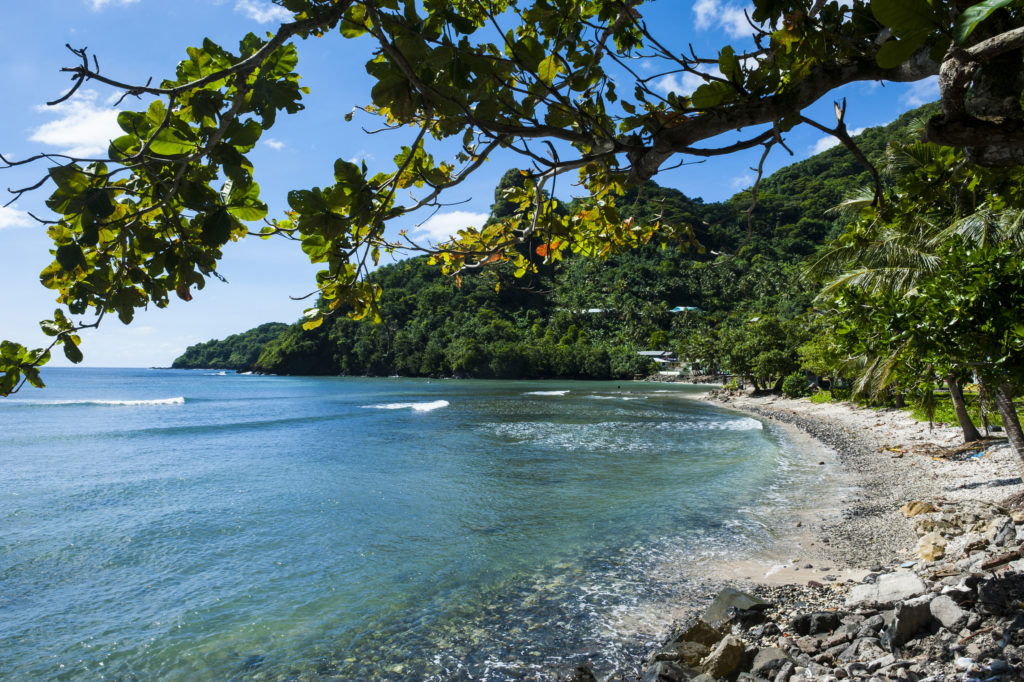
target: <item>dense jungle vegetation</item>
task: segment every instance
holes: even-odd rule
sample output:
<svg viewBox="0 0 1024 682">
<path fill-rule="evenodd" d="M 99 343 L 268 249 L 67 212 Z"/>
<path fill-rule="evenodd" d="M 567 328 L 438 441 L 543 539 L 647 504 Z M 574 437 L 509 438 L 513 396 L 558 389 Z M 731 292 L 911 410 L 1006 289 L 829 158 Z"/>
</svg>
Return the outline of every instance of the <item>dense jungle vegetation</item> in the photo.
<svg viewBox="0 0 1024 682">
<path fill-rule="evenodd" d="M 812 337 L 805 312 L 818 289 L 800 277 L 805 260 L 842 231 L 847 221 L 828 211 L 871 180 L 867 171 L 844 147 L 836 147 L 778 171 L 761 182 L 756 206 L 748 225 L 749 189 L 722 203 L 707 203 L 648 181 L 618 201 L 623 213 L 641 222 L 659 220 L 664 224 L 691 226 L 700 247 L 682 244 L 677 248 L 650 245 L 603 260 L 572 256 L 527 278 L 514 278 L 510 267 L 500 266 L 457 279 L 443 275 L 422 256 L 382 267 L 371 276 L 383 289 L 380 324 L 338 315 L 314 330 L 266 325 L 225 339 L 192 346 L 173 363 L 176 368 L 210 367 L 244 369 L 283 374 L 449 376 L 516 378 L 612 378 L 652 371 L 651 363 L 635 353 L 644 349 L 668 349 L 708 371 L 729 371 L 763 385 L 775 384 L 799 367 L 797 348 Z M 864 131 L 856 142 L 871 160 L 883 162 L 888 141 L 907 141 L 912 121 L 934 112 L 934 105 L 907 113 L 889 125 Z M 502 191 L 518 182 L 519 172 L 509 171 L 495 192 L 492 220 L 512 210 Z"/>
</svg>

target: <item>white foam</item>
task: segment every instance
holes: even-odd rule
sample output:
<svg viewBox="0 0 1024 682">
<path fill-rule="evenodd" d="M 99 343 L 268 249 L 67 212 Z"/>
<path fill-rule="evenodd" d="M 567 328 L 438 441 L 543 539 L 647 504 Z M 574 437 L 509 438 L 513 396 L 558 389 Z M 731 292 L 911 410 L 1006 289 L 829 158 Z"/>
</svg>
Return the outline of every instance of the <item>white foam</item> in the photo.
<svg viewBox="0 0 1024 682">
<path fill-rule="evenodd" d="M 217 372 L 207 373 L 206 376 L 226 376 L 228 372 L 224 371 L 221 371 Z"/>
<path fill-rule="evenodd" d="M 0 402 L 0 404 L 17 405 L 21 404 L 53 406 L 82 405 L 117 406 L 149 406 L 172 405 L 181 405 L 185 403 L 185 399 L 182 395 L 174 398 L 142 400 L 113 400 L 91 399 L 63 400 L 14 400 L 7 402 Z"/>
<path fill-rule="evenodd" d="M 362 406 L 368 409 L 384 409 L 389 410 L 406 409 L 410 409 L 414 411 L 430 411 L 449 406 L 449 402 L 445 400 L 438 400 L 430 402 L 417 402 L 391 403 Z"/>
<path fill-rule="evenodd" d="M 567 394 L 571 391 L 567 389 L 565 390 L 535 391 L 523 393 L 523 395 L 544 396 L 562 396 Z"/>
</svg>

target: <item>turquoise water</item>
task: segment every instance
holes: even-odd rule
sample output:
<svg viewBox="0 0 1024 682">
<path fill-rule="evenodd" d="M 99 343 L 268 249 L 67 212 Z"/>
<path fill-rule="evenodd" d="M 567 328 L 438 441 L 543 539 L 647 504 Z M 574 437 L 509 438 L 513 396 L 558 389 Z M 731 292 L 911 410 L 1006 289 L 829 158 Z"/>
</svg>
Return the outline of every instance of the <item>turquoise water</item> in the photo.
<svg viewBox="0 0 1024 682">
<path fill-rule="evenodd" d="M 204 371 L 52 369 L 46 391 L 26 390 L 0 403 L 0 673 L 4 679 L 520 679 L 551 674 L 586 659 L 605 671 L 628 661 L 658 633 L 638 634 L 636 624 L 655 604 L 687 598 L 687 578 L 650 577 L 663 558 L 688 553 L 717 557 L 769 546 L 818 474 L 786 437 L 753 419 L 688 400 L 701 390 L 680 385 L 582 382 L 498 382 L 248 376 Z"/>
</svg>

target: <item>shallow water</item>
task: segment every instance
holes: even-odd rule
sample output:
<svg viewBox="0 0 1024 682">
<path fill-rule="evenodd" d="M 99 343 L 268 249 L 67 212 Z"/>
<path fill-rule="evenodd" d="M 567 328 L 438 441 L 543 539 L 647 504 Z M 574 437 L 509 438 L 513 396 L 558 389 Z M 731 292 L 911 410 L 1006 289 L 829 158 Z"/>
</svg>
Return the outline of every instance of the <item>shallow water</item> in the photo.
<svg viewBox="0 0 1024 682">
<path fill-rule="evenodd" d="M 604 671 L 622 665 L 658 635 L 657 626 L 641 627 L 655 604 L 687 599 L 687 572 L 665 575 L 665 557 L 723 557 L 762 550 L 777 541 L 785 521 L 822 487 L 820 470 L 783 433 L 750 418 L 689 400 L 702 389 L 677 385 L 598 382 L 499 382 L 263 377 L 196 371 L 52 369 L 44 375 L 50 387 L 0 402 L 0 677 L 15 679 L 285 679 L 295 676 L 358 679 L 516 679 L 555 672 L 587 659 Z"/>
</svg>

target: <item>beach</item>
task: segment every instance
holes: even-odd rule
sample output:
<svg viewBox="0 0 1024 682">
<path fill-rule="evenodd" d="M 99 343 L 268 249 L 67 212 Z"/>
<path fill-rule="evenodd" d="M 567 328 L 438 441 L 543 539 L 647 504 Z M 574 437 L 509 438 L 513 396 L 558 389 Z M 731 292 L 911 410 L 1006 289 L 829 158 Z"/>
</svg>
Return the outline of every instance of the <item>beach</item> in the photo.
<svg viewBox="0 0 1024 682">
<path fill-rule="evenodd" d="M 959 427 L 917 422 L 906 411 L 770 396 L 760 397 L 717 390 L 704 397 L 710 402 L 806 433 L 823 445 L 821 466 L 838 466 L 843 483 L 830 500 L 808 500 L 807 512 L 773 555 L 724 564 L 706 587 L 710 607 L 680 620 L 665 646 L 648 657 L 641 679 L 655 681 L 701 679 L 836 680 L 843 679 L 974 680 L 1018 680 L 1024 675 L 1020 649 L 1024 619 L 1018 593 L 1023 590 L 1021 540 L 1024 518 L 1017 498 L 1024 492 L 1019 463 L 1004 439 L 993 438 L 965 449 Z M 707 622 L 713 622 L 715 635 L 707 638 Z M 720 616 L 732 604 L 731 618 Z"/>
</svg>

